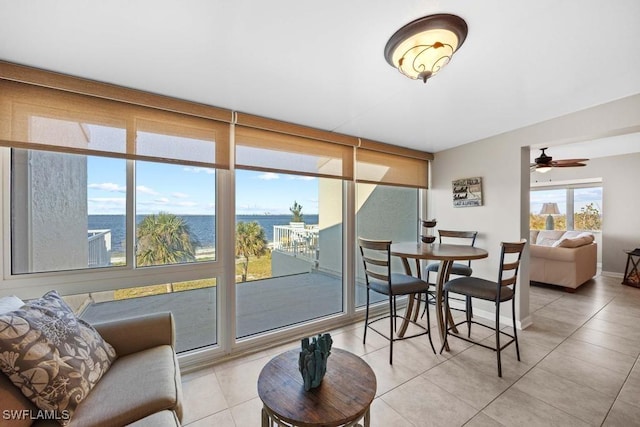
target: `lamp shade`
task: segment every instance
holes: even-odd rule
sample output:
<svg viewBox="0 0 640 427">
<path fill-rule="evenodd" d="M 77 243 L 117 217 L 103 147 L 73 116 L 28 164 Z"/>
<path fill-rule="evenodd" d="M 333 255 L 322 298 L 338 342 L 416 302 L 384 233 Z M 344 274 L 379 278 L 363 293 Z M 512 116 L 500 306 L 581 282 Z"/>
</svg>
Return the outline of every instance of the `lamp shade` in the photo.
<svg viewBox="0 0 640 427">
<path fill-rule="evenodd" d="M 436 74 L 450 61 L 452 56 L 463 43 L 466 38 L 468 30 L 466 22 L 458 16 L 447 14 L 437 14 L 420 18 L 411 22 L 398 30 L 387 42 L 384 53 L 387 62 L 409 78 L 423 80 L 424 82 Z"/>
<path fill-rule="evenodd" d="M 557 203 L 544 203 L 540 212 L 540 214 L 553 215 L 559 215 L 560 213 Z"/>
</svg>

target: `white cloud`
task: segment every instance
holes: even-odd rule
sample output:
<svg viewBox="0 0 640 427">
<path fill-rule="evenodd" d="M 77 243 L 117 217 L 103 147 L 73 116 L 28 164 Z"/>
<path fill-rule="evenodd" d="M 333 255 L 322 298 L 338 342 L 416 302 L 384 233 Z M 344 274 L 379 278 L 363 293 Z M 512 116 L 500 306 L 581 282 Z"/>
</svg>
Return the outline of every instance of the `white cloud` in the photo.
<svg viewBox="0 0 640 427">
<path fill-rule="evenodd" d="M 175 192 L 171 194 L 174 198 L 188 198 L 191 197 L 187 194 L 185 193 Z"/>
<path fill-rule="evenodd" d="M 293 175 L 289 175 L 287 179 L 296 180 L 309 181 L 317 179 L 315 178 L 317 177 L 307 176 Z"/>
<path fill-rule="evenodd" d="M 125 213 L 126 203 L 126 198 L 101 198 L 97 197 L 95 198 L 88 198 L 88 212 L 90 215 L 101 214 L 109 214 L 122 215 Z"/>
<path fill-rule="evenodd" d="M 89 197 L 88 202 L 93 203 L 105 204 L 116 205 L 120 205 L 124 206 L 126 202 L 126 198 L 90 198 Z"/>
<path fill-rule="evenodd" d="M 159 193 L 152 189 L 144 186 L 137 186 L 136 188 L 137 192 L 152 195 L 158 195 Z"/>
<path fill-rule="evenodd" d="M 198 203 L 194 202 L 178 202 L 173 204 L 176 206 L 183 207 L 193 207 L 198 206 Z"/>
<path fill-rule="evenodd" d="M 110 192 L 116 192 L 125 193 L 126 191 L 126 187 L 113 183 L 97 183 L 93 184 L 89 184 L 87 188 L 100 190 Z"/>
<path fill-rule="evenodd" d="M 266 172 L 258 176 L 258 179 L 265 180 L 270 180 L 279 179 L 279 175 L 275 173 L 270 172 Z"/>
<path fill-rule="evenodd" d="M 160 204 L 167 204 L 169 203 L 169 199 L 165 197 L 160 197 L 162 198 L 155 199 L 154 202 Z"/>
<path fill-rule="evenodd" d="M 198 173 L 215 174 L 215 169 L 210 168 L 196 167 L 184 167 L 183 169 L 185 172 Z"/>
</svg>

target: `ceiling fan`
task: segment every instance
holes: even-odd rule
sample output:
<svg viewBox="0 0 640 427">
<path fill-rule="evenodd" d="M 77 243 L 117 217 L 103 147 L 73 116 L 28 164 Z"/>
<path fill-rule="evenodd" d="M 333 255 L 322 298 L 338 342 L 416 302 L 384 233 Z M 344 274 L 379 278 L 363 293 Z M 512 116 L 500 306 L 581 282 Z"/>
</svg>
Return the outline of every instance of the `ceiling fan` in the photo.
<svg viewBox="0 0 640 427">
<path fill-rule="evenodd" d="M 548 172 L 551 168 L 558 167 L 579 167 L 586 166 L 585 162 L 589 160 L 585 158 L 575 159 L 569 159 L 555 160 L 550 156 L 546 155 L 545 150 L 549 148 L 547 147 L 541 149 L 542 152 L 539 157 L 535 158 L 535 163 L 530 164 L 530 168 L 532 172 L 534 171 L 543 173 Z"/>
</svg>

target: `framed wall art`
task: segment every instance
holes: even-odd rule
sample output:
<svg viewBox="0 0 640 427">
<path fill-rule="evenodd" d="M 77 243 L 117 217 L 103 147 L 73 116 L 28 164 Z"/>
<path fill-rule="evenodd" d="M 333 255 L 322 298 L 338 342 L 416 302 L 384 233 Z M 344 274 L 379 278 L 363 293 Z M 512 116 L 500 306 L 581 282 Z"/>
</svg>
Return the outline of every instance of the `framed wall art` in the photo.
<svg viewBox="0 0 640 427">
<path fill-rule="evenodd" d="M 482 206 L 482 177 L 474 177 L 472 178 L 467 178 L 455 180 L 452 182 L 453 192 L 453 207 L 467 207 Z"/>
</svg>

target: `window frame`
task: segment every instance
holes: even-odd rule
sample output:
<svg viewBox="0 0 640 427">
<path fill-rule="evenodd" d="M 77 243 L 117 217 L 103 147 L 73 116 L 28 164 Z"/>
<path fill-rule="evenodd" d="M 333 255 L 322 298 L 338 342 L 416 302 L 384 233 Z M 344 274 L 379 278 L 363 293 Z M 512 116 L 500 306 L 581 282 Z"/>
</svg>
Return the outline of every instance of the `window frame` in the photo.
<svg viewBox="0 0 640 427">
<path fill-rule="evenodd" d="M 58 272 L 32 273 L 20 276 L 7 275 L 11 270 L 11 257 L 4 256 L 0 266 L 0 294 L 16 294 L 25 299 L 38 297 L 54 287 L 64 295 L 135 287 L 167 282 L 193 280 L 205 277 L 216 278 L 218 285 L 216 314 L 218 319 L 217 346 L 180 355 L 181 367 L 188 369 L 207 364 L 225 355 L 253 350 L 272 343 L 315 333 L 320 329 L 328 330 L 363 317 L 363 310 L 355 308 L 355 267 L 356 216 L 355 187 L 358 179 L 357 166 L 353 166 L 353 177 L 342 181 L 343 266 L 343 313 L 328 318 L 243 340 L 236 340 L 235 321 L 235 208 L 234 123 L 271 131 L 279 131 L 321 141 L 353 146 L 355 160 L 359 148 L 418 160 L 426 163 L 434 158 L 432 154 L 289 123 L 285 123 L 214 107 L 53 73 L 0 61 L 0 82 L 6 80 L 149 108 L 169 114 L 173 112 L 202 119 L 217 121 L 229 129 L 228 168 L 216 168 L 216 260 L 196 263 L 148 267 L 136 269 L 133 262 L 134 250 L 127 250 L 127 265 Z M 15 146 L 15 141 L 6 140 L 0 132 L 0 165 L 2 196 L 1 221 L 3 253 L 11 254 L 10 193 L 11 156 L 9 147 Z M 127 217 L 127 245 L 134 245 L 133 224 L 135 220 L 133 192 L 127 192 L 127 212 L 134 212 Z M 398 185 L 417 188 L 419 217 L 424 217 L 426 212 L 426 184 L 410 185 L 403 183 Z M 134 187 L 133 158 L 127 161 L 127 188 Z M 6 112 L 0 104 L 0 116 Z M 140 156 L 140 160 L 151 160 Z M 428 172 L 428 163 L 424 170 Z"/>
<path fill-rule="evenodd" d="M 554 190 L 565 190 L 565 205 L 566 225 L 567 231 L 575 230 L 574 220 L 576 213 L 580 213 L 575 208 L 574 192 L 579 189 L 600 188 L 602 192 L 604 188 L 603 182 L 601 178 L 595 178 L 591 179 L 562 181 L 555 182 L 550 184 L 546 183 L 532 183 L 530 187 L 530 192 Z M 598 230 L 584 230 L 597 233 L 601 233 L 602 229 Z M 601 217 L 604 217 L 604 212 L 600 212 Z M 529 209 L 531 213 L 531 203 Z M 568 213 L 571 209 L 571 215 Z"/>
<path fill-rule="evenodd" d="M 10 255 L 4 256 L 2 262 L 2 272 L 3 284 L 10 284 L 3 289 L 19 292 L 27 298 L 40 296 L 54 286 L 62 293 L 73 293 L 96 292 L 150 285 L 158 283 L 157 277 L 161 277 L 163 281 L 186 281 L 215 277 L 211 274 L 220 275 L 220 259 L 189 263 L 154 266 L 135 267 L 135 228 L 134 189 L 133 191 L 135 160 L 126 160 L 127 177 L 126 208 L 125 219 L 127 223 L 126 232 L 126 247 L 127 265 L 100 267 L 89 267 L 81 269 L 12 274 L 11 264 L 11 153 L 9 148 L 1 148 L 2 153 L 3 203 L 2 216 L 3 242 L 3 253 Z M 221 201 L 216 190 L 216 207 Z M 216 230 L 218 226 L 218 215 L 216 215 Z M 112 285 L 114 281 L 118 282 L 117 286 Z M 218 180 L 216 176 L 216 187 L 218 187 Z M 216 238 L 216 250 L 219 243 Z"/>
</svg>

